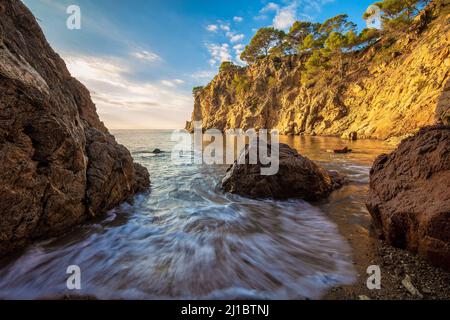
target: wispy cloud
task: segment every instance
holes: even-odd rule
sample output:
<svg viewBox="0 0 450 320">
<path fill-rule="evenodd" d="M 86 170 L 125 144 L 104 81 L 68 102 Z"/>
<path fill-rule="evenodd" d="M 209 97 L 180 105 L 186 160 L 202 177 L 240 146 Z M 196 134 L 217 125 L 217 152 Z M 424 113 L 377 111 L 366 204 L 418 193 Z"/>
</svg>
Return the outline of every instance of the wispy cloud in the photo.
<svg viewBox="0 0 450 320">
<path fill-rule="evenodd" d="M 136 51 L 131 53 L 131 55 L 138 59 L 150 62 L 153 62 L 162 60 L 160 56 L 159 56 L 155 53 L 145 50 L 141 50 L 143 51 Z"/>
<path fill-rule="evenodd" d="M 135 81 L 130 78 L 134 71 L 128 65 L 126 61 L 120 58 L 65 54 L 63 57 L 72 75 L 81 81 L 91 92 L 92 98 L 96 105 L 101 118 L 111 129 L 126 128 L 136 128 L 140 129 L 151 128 L 173 128 L 175 120 L 181 127 L 185 119 L 188 119 L 193 103 L 190 95 L 180 93 L 176 86 L 185 82 L 181 79 L 165 80 L 158 82 Z M 171 116 L 167 117 L 169 109 Z"/>
<path fill-rule="evenodd" d="M 222 30 L 227 31 L 227 32 L 231 30 L 230 27 L 230 25 L 228 24 L 221 24 L 220 27 Z"/>
<path fill-rule="evenodd" d="M 297 19 L 297 15 L 298 3 L 299 2 L 295 1 L 293 2 L 287 6 L 279 8 L 276 10 L 277 12 L 273 20 L 273 27 L 274 27 L 281 30 L 285 30 L 289 28 L 290 28 Z"/>
<path fill-rule="evenodd" d="M 191 75 L 192 78 L 198 81 L 210 80 L 211 79 L 216 75 L 216 71 L 214 70 L 202 70 L 196 72 Z"/>
<path fill-rule="evenodd" d="M 239 23 L 243 21 L 244 19 L 244 18 L 239 16 L 235 16 L 234 18 L 233 16 L 233 21 L 237 23 Z"/>
<path fill-rule="evenodd" d="M 230 52 L 230 48 L 229 44 L 225 43 L 221 44 L 206 44 L 207 48 L 211 55 L 211 59 L 209 60 L 209 64 L 213 66 L 225 61 L 232 61 L 232 56 Z"/>
<path fill-rule="evenodd" d="M 214 24 L 210 24 L 212 25 L 208 25 L 206 28 L 208 31 L 212 32 L 216 32 L 218 30 L 218 26 Z"/>
<path fill-rule="evenodd" d="M 293 1 L 283 1 L 282 3 L 270 2 L 263 7 L 259 12 L 259 14 L 253 18 L 256 20 L 260 20 L 267 19 L 273 15 L 272 26 L 278 29 L 286 30 L 297 20 L 313 20 L 317 14 L 321 12 L 324 5 L 334 2 L 336 0 L 295 0 Z"/>
<path fill-rule="evenodd" d="M 179 85 L 184 84 L 184 81 L 180 79 L 174 79 L 172 80 L 161 80 L 161 83 L 166 86 L 169 87 L 174 88 L 178 86 Z"/>
<path fill-rule="evenodd" d="M 229 39 L 231 43 L 233 43 L 241 41 L 245 38 L 245 35 L 243 34 L 237 34 L 234 32 L 229 31 L 229 32 L 226 33 L 226 35 Z"/>
</svg>

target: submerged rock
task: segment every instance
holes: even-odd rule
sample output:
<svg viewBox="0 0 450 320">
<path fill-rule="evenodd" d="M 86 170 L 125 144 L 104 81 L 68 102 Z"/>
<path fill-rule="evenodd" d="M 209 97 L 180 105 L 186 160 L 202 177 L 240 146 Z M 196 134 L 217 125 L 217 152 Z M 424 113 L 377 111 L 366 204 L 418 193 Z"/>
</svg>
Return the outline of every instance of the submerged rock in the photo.
<svg viewBox="0 0 450 320">
<path fill-rule="evenodd" d="M 311 201 L 316 201 L 326 197 L 335 189 L 342 186 L 343 178 L 336 172 L 329 172 L 312 161 L 307 158 L 302 156 L 294 149 L 285 144 L 279 144 L 279 171 L 274 175 L 265 176 L 261 174 L 261 163 L 255 164 L 239 164 L 236 162 L 228 169 L 227 173 L 222 182 L 222 187 L 224 191 L 254 198 L 273 198 L 277 199 L 300 198 Z M 247 159 L 252 146 L 247 145 L 240 157 L 245 156 Z M 269 144 L 268 151 L 271 148 Z"/>
<path fill-rule="evenodd" d="M 416 135 L 403 141 L 395 151 L 389 155 L 382 155 L 377 158 L 370 173 L 370 186 L 367 207 L 373 218 L 375 226 L 388 243 L 396 247 L 405 248 L 413 252 L 417 252 L 433 264 L 450 271 L 450 126 L 439 125 L 424 128 Z"/>
<path fill-rule="evenodd" d="M 344 154 L 351 153 L 352 151 L 352 149 L 347 148 L 349 147 L 343 147 L 345 148 L 337 149 L 333 150 L 334 153 L 339 154 Z"/>
<path fill-rule="evenodd" d="M 0 206 L 0 256 L 24 245 L 31 239 L 56 235 L 92 217 L 97 216 L 129 199 L 136 193 L 149 188 L 149 175 L 146 169 L 134 163 L 128 150 L 117 143 L 99 119 L 88 90 L 69 73 L 62 59 L 51 49 L 33 15 L 20 1 L 2 0 L 0 14 Z"/>
</svg>

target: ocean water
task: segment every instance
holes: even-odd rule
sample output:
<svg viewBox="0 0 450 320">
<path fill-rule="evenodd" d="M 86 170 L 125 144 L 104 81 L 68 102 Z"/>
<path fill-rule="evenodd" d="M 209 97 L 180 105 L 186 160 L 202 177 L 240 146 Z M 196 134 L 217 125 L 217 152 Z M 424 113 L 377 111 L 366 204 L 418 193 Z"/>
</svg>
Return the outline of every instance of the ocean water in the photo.
<svg viewBox="0 0 450 320">
<path fill-rule="evenodd" d="M 188 164 L 174 164 L 171 160 L 170 151 L 175 142 L 171 141 L 171 131 L 156 130 L 142 131 L 119 130 L 113 132 L 119 142 L 128 147 L 136 161 L 147 167 L 151 175 L 152 187 L 149 193 L 137 196 L 133 204 L 125 204 L 109 212 L 106 216 L 87 223 L 61 237 L 36 243 L 19 255 L 0 262 L 0 299 L 34 299 L 57 298 L 67 295 L 87 296 L 102 299 L 317 299 L 332 286 L 352 283 L 356 279 L 353 267 L 351 248 L 336 226 L 333 217 L 338 213 L 340 218 L 367 228 L 371 220 L 364 206 L 370 166 L 376 155 L 390 150 L 378 141 L 363 141 L 349 142 L 334 138 L 312 137 L 281 137 L 281 142 L 287 143 L 312 159 L 317 161 L 329 169 L 337 170 L 347 175 L 352 183 L 335 193 L 327 200 L 313 204 L 300 200 L 278 201 L 267 200 L 257 201 L 223 193 L 218 186 L 227 169 L 227 165 L 215 166 Z M 81 290 L 69 291 L 66 286 L 66 268 L 75 264 L 81 268 Z M 326 151 L 347 145 L 355 151 L 347 155 L 337 155 Z M 155 147 L 167 152 L 155 155 L 151 153 Z"/>
</svg>

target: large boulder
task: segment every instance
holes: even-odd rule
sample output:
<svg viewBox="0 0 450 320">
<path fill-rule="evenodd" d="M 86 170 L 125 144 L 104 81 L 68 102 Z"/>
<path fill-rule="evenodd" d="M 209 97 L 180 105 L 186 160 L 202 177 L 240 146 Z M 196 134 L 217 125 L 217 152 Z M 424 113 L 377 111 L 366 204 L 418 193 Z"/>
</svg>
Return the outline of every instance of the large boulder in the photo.
<svg viewBox="0 0 450 320">
<path fill-rule="evenodd" d="M 249 160 L 244 164 L 240 164 L 236 161 L 228 170 L 222 182 L 222 187 L 224 191 L 253 198 L 272 198 L 276 199 L 299 198 L 311 201 L 316 201 L 326 197 L 336 188 L 342 185 L 342 179 L 337 173 L 329 172 L 312 161 L 307 158 L 302 156 L 294 149 L 285 144 L 279 144 L 279 169 L 277 173 L 273 175 L 261 175 L 261 168 L 262 166 L 259 160 L 257 164 L 249 164 Z M 251 149 L 257 146 L 247 145 L 239 157 L 244 157 L 248 160 Z M 271 149 L 270 143 L 267 149 Z"/>
<path fill-rule="evenodd" d="M 375 227 L 379 230 L 380 234 L 389 244 L 418 253 L 435 265 L 450 270 L 450 126 L 441 125 L 424 128 L 416 135 L 403 141 L 395 151 L 389 155 L 382 155 L 377 158 L 370 173 L 370 189 L 367 203 L 367 207 L 373 218 Z"/>
<path fill-rule="evenodd" d="M 129 199 L 137 192 L 145 190 L 149 185 L 149 176 L 147 170 L 134 163 L 128 150 L 117 143 L 99 119 L 88 90 L 70 75 L 63 60 L 51 49 L 33 15 L 19 0 L 0 0 L 0 256 L 23 246 L 32 239 L 56 235 L 92 217 L 97 216 Z"/>
</svg>

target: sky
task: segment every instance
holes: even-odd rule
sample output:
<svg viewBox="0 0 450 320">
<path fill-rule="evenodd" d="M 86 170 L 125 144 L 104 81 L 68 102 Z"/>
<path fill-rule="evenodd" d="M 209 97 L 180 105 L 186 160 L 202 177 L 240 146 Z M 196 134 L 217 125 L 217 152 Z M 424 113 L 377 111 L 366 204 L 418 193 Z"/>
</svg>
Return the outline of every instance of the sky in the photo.
<svg viewBox="0 0 450 320">
<path fill-rule="evenodd" d="M 338 14 L 347 13 L 361 30 L 367 24 L 362 18 L 363 13 L 373 1 L 359 0 L 209 0 L 37 0 L 23 0 L 37 18 L 50 44 L 64 59 L 71 74 L 83 83 L 90 91 L 101 119 L 109 129 L 170 129 L 183 128 L 186 120 L 190 119 L 193 106 L 192 87 L 206 84 L 215 76 L 222 61 L 232 61 L 238 64 L 244 64 L 239 58 L 240 53 L 258 29 L 262 27 L 273 26 L 287 31 L 294 21 L 299 20 L 321 22 Z M 71 5 L 79 6 L 81 13 L 81 29 L 68 29 L 66 22 L 69 16 L 66 9 Z"/>
</svg>

